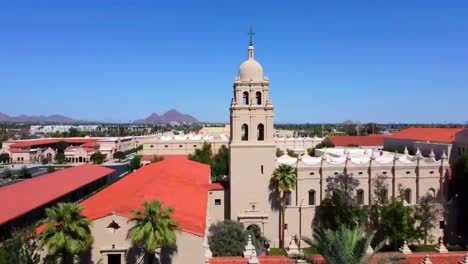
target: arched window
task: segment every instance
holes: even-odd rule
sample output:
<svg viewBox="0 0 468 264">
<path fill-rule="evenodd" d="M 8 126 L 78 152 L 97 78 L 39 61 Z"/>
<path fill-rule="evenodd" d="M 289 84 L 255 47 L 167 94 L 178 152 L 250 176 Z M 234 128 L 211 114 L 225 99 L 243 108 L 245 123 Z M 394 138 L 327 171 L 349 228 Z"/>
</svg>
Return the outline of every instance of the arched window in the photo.
<svg viewBox="0 0 468 264">
<path fill-rule="evenodd" d="M 285 204 L 286 206 L 290 206 L 291 204 L 291 193 L 292 192 L 288 191 L 284 193 L 285 199 Z"/>
<path fill-rule="evenodd" d="M 247 124 L 243 124 L 241 130 L 242 128 L 241 139 L 243 141 L 247 141 L 248 139 L 248 126 Z"/>
<path fill-rule="evenodd" d="M 308 195 L 308 205 L 314 205 L 316 204 L 315 200 L 316 198 L 316 194 L 315 190 L 309 190 Z"/>
<path fill-rule="evenodd" d="M 364 202 L 364 191 L 362 189 L 358 189 L 360 190 L 357 190 L 357 200 L 358 204 L 362 205 Z"/>
<path fill-rule="evenodd" d="M 436 190 L 434 188 L 430 188 L 427 193 L 433 197 L 435 198 L 436 196 Z"/>
<path fill-rule="evenodd" d="M 264 125 L 262 124 L 258 124 L 257 129 L 257 140 L 259 141 L 263 141 L 264 139 Z"/>
<path fill-rule="evenodd" d="M 404 193 L 404 200 L 409 204 L 411 204 L 412 193 L 411 188 L 410 190 L 409 188 L 405 190 Z"/>
<path fill-rule="evenodd" d="M 256 105 L 261 105 L 262 103 L 262 97 L 261 92 L 256 92 Z"/>
<path fill-rule="evenodd" d="M 249 94 L 246 90 L 244 93 L 243 91 L 243 99 L 242 104 L 244 105 L 248 105 L 249 103 Z"/>
</svg>

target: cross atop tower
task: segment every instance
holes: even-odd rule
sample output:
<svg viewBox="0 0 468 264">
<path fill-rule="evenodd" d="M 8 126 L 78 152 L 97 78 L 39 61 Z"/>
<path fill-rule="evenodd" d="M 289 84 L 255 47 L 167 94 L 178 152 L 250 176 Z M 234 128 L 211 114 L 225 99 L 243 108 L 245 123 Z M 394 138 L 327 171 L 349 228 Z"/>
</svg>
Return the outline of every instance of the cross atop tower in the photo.
<svg viewBox="0 0 468 264">
<path fill-rule="evenodd" d="M 250 28 L 250 32 L 248 34 L 250 38 L 250 40 L 249 45 L 252 46 L 253 46 L 253 35 L 255 35 L 255 34 L 252 30 L 252 28 Z"/>
</svg>

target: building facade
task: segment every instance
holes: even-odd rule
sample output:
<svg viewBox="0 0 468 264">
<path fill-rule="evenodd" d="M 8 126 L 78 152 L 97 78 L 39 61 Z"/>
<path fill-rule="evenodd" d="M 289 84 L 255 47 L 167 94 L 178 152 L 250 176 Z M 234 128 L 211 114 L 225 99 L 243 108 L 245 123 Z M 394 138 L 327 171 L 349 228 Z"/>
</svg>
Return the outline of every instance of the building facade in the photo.
<svg viewBox="0 0 468 264">
<path fill-rule="evenodd" d="M 432 149 L 424 155 L 413 143 L 409 147 L 415 147 L 416 155 L 409 155 L 408 148 L 401 154 L 382 151 L 382 138 L 368 147 L 341 148 L 325 150 L 316 150 L 317 157 L 311 157 L 306 154 L 295 157 L 291 157 L 286 154 L 277 158 L 275 154 L 279 139 L 273 138 L 273 127 L 274 109 L 270 95 L 270 83 L 268 78 L 264 76 L 262 67 L 254 58 L 254 47 L 251 42 L 248 49 L 248 60 L 241 64 L 238 77 L 234 81 L 233 97 L 230 109 L 230 125 L 231 129 L 229 145 L 230 153 L 230 219 L 243 223 L 246 228 L 256 225 L 271 242 L 271 246 L 275 247 L 279 246 L 279 210 L 274 201 L 278 198 L 271 193 L 268 187 L 272 172 L 281 164 L 287 163 L 296 169 L 298 176 L 297 188 L 288 194 L 289 198 L 285 216 L 286 246 L 293 236 L 312 236 L 312 229 L 316 212 L 325 196 L 326 179 L 341 174 L 352 174 L 360 183 L 356 196 L 363 207 L 372 203 L 373 183 L 378 176 L 383 176 L 389 188 L 389 198 L 402 195 L 408 207 L 416 205 L 421 197 L 428 193 L 443 201 L 446 180 L 449 171 L 448 154 L 449 148 L 441 149 L 437 156 Z M 286 139 L 281 141 L 282 149 L 296 149 L 295 153 L 304 153 L 309 146 L 294 146 Z M 432 231 L 434 237 L 443 237 L 445 219 L 440 215 L 441 223 Z"/>
</svg>

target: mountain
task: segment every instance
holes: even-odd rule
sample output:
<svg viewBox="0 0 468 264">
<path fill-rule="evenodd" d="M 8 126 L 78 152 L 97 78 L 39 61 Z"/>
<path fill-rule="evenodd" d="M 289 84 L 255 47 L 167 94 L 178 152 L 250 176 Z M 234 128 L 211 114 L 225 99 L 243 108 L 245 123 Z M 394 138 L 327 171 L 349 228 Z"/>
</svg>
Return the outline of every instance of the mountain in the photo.
<svg viewBox="0 0 468 264">
<path fill-rule="evenodd" d="M 43 115 L 35 116 L 22 115 L 16 116 L 11 116 L 1 113 L 0 114 L 0 122 L 19 123 L 58 123 L 62 124 L 77 123 L 82 121 L 77 120 L 64 116 L 60 115 L 56 115 L 44 116 Z"/>
<path fill-rule="evenodd" d="M 161 115 L 154 113 L 144 119 L 134 121 L 135 124 L 165 124 L 173 122 L 184 123 L 199 123 L 199 121 L 194 117 L 188 114 L 183 114 L 174 109 L 168 111 Z"/>
</svg>

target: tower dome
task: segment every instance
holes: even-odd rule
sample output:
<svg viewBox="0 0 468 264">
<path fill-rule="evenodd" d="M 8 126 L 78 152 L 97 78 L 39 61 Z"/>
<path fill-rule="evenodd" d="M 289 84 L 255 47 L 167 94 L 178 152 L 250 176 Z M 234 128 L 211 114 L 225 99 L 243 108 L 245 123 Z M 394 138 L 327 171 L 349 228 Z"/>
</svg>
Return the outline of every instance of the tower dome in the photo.
<svg viewBox="0 0 468 264">
<path fill-rule="evenodd" d="M 259 81 L 263 80 L 263 69 L 260 63 L 257 62 L 254 58 L 254 49 L 253 44 L 249 45 L 248 54 L 248 59 L 240 65 L 239 72 L 239 79 L 242 81 Z"/>
</svg>

